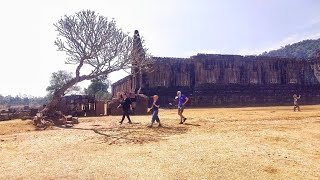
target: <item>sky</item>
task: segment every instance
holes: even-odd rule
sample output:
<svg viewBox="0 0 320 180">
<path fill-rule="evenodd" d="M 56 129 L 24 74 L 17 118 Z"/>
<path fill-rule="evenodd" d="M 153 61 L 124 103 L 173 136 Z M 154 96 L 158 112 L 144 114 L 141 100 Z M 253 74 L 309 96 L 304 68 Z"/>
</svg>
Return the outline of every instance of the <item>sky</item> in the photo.
<svg viewBox="0 0 320 180">
<path fill-rule="evenodd" d="M 118 27 L 131 34 L 137 29 L 144 38 L 150 53 L 155 56 L 168 57 L 187 57 L 201 53 L 224 54 L 236 54 L 247 55 L 258 54 L 306 39 L 315 39 L 320 38 L 320 0 L 314 0 L 89 0 L 56 0 L 52 1 L 36 0 L 12 0 L 0 2 L 0 47 L 1 51 L 0 64 L 0 95 L 20 95 L 43 96 L 48 92 L 44 91 L 48 85 L 51 73 L 60 70 L 74 71 L 74 67 L 64 63 L 67 56 L 62 52 L 58 52 L 54 44 L 57 34 L 53 25 L 64 15 L 72 15 L 78 11 L 88 9 L 93 10 L 106 17 L 115 19 Z M 127 75 L 125 72 L 117 72 L 110 75 L 110 80 L 114 82 Z M 87 86 L 89 82 L 79 84 L 83 87 Z"/>
</svg>

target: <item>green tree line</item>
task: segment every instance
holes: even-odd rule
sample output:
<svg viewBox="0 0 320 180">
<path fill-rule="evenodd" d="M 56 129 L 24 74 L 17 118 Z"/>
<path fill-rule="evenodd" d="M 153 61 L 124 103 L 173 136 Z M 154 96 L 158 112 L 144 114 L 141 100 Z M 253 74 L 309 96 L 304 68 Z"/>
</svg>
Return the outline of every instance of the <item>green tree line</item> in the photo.
<svg viewBox="0 0 320 180">
<path fill-rule="evenodd" d="M 268 52 L 265 52 L 261 54 L 262 56 L 281 57 L 300 58 L 309 58 L 316 57 L 320 50 L 320 39 L 315 39 L 317 40 L 304 40 L 290 45 L 290 44 L 280 48 L 281 49 L 276 50 L 272 50 Z"/>
<path fill-rule="evenodd" d="M 23 95 L 19 95 L 15 96 L 7 95 L 5 96 L 0 94 L 0 105 L 3 106 L 28 105 L 32 106 L 32 105 L 36 106 L 40 105 L 47 104 L 51 98 L 54 91 L 64 85 L 68 80 L 72 78 L 72 73 L 64 71 L 59 71 L 52 73 L 50 80 L 50 84 L 46 89 L 48 93 L 45 97 L 38 97 Z M 93 79 L 87 88 L 82 89 L 78 86 L 74 86 L 68 89 L 66 93 L 71 94 L 79 94 L 94 95 L 97 100 L 106 100 L 111 98 L 111 94 L 108 90 L 111 84 L 107 77 L 101 76 L 103 77 Z"/>
<path fill-rule="evenodd" d="M 48 97 L 42 97 L 24 96 L 14 96 L 8 95 L 6 96 L 0 95 L 0 105 L 4 106 L 23 105 L 42 105 L 48 103 Z"/>
</svg>

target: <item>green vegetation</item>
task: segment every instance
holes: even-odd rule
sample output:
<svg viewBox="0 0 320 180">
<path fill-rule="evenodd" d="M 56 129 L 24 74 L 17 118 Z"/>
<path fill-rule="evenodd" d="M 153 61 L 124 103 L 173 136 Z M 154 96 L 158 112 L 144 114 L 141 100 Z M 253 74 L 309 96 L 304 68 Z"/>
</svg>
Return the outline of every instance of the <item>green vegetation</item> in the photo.
<svg viewBox="0 0 320 180">
<path fill-rule="evenodd" d="M 111 94 L 108 91 L 109 88 L 111 83 L 108 79 L 107 76 L 101 76 L 101 77 L 91 80 L 91 84 L 86 88 L 84 89 L 84 93 L 90 95 L 94 95 L 97 100 L 106 100 L 110 98 L 111 98 Z"/>
<path fill-rule="evenodd" d="M 284 46 L 286 47 L 281 47 L 280 49 L 262 53 L 261 55 L 264 56 L 279 57 L 283 57 L 302 58 L 307 58 L 316 57 L 317 54 L 320 50 L 320 39 L 316 39 L 318 40 L 304 40 L 300 42 L 289 45 Z"/>
<path fill-rule="evenodd" d="M 48 90 L 48 96 L 50 97 L 58 90 L 67 84 L 73 77 L 72 73 L 63 70 L 59 70 L 59 71 L 52 73 L 51 77 L 50 78 L 50 84 L 46 89 L 47 92 Z M 73 85 L 65 91 L 65 95 L 66 94 L 73 92 L 77 92 L 80 91 L 80 87 L 75 85 Z"/>
<path fill-rule="evenodd" d="M 45 104 L 49 103 L 48 102 L 48 97 L 37 97 L 22 95 L 24 96 L 18 95 L 20 96 L 9 96 L 11 95 L 4 96 L 0 94 L 0 106 L 9 106 L 24 105 L 37 106 Z"/>
</svg>

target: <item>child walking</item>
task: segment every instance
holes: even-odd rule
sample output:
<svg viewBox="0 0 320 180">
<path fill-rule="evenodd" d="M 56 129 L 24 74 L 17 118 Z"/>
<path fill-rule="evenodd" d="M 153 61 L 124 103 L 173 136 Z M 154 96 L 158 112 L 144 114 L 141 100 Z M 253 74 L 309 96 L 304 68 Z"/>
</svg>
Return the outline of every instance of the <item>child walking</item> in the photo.
<svg viewBox="0 0 320 180">
<path fill-rule="evenodd" d="M 158 125 L 158 127 L 161 127 L 162 126 L 160 122 L 160 120 L 158 116 L 159 108 L 160 108 L 159 101 L 158 102 L 159 97 L 158 95 L 154 95 L 153 98 L 153 103 L 150 109 L 152 110 L 153 114 L 152 113 L 151 125 L 147 127 L 153 127 L 154 122 L 157 121 Z"/>
</svg>

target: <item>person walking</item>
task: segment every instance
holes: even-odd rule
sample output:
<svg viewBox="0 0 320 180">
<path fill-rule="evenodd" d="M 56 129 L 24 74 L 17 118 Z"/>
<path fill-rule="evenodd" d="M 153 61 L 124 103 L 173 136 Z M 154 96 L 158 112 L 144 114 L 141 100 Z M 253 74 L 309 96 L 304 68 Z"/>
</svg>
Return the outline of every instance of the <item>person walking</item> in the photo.
<svg viewBox="0 0 320 180">
<path fill-rule="evenodd" d="M 176 99 L 178 99 L 178 114 L 180 117 L 180 123 L 178 124 L 183 124 L 187 119 L 187 118 L 183 116 L 184 108 L 185 110 L 185 105 L 188 101 L 189 100 L 188 97 L 187 97 L 180 92 L 182 91 L 177 91 L 177 94 Z"/>
<path fill-rule="evenodd" d="M 298 110 L 299 111 L 300 111 L 300 107 L 298 101 L 301 97 L 301 95 L 297 96 L 296 94 L 293 95 L 294 107 L 294 111 L 295 113 L 297 108 Z"/>
<path fill-rule="evenodd" d="M 127 117 L 129 125 L 130 124 L 132 124 L 132 122 L 130 118 L 130 111 L 132 111 L 132 103 L 130 99 L 127 95 L 127 94 L 124 93 L 122 96 L 123 100 L 122 101 L 118 107 L 118 108 L 122 107 L 123 113 L 122 120 L 118 123 L 122 124 L 125 118 L 126 117 Z"/>
<path fill-rule="evenodd" d="M 153 98 L 153 103 L 150 109 L 151 111 L 152 109 L 152 114 L 151 125 L 147 127 L 153 127 L 154 122 L 156 121 L 158 123 L 158 127 L 161 127 L 162 126 L 160 122 L 159 115 L 158 117 L 159 107 L 160 109 L 159 100 L 158 102 L 159 97 L 158 95 L 154 95 Z"/>
</svg>

